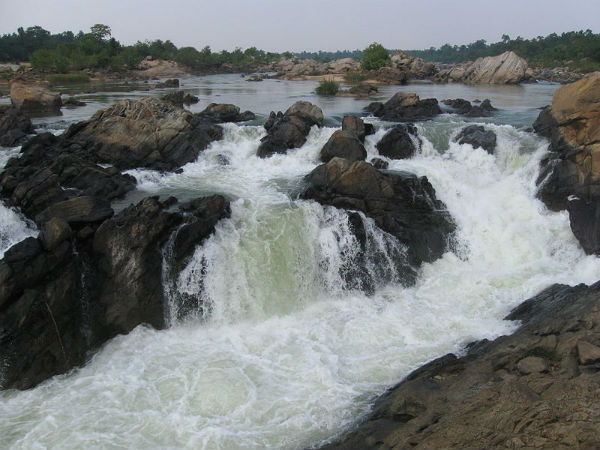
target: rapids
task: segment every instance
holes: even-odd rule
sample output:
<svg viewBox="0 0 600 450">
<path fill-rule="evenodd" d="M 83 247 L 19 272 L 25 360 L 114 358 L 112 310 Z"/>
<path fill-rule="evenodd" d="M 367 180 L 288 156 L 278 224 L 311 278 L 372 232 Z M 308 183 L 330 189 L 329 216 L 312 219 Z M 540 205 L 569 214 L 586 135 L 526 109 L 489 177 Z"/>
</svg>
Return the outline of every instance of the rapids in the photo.
<svg viewBox="0 0 600 450">
<path fill-rule="evenodd" d="M 459 352 L 470 341 L 510 333 L 518 324 L 501 320 L 513 307 L 552 283 L 591 283 L 600 279 L 600 261 L 583 253 L 571 231 L 566 212 L 550 212 L 535 196 L 539 160 L 547 150 L 547 142 L 507 121 L 485 125 L 497 132 L 498 144 L 495 155 L 450 141 L 467 122 L 455 115 L 443 115 L 433 121 L 417 124 L 423 145 L 413 159 L 390 161 L 390 170 L 403 170 L 427 176 L 457 224 L 456 249 L 435 262 L 421 266 L 416 285 L 404 288 L 396 273 L 372 273 L 377 289 L 369 297 L 346 283 L 341 275 L 352 266 L 357 247 L 344 212 L 297 199 L 303 176 L 318 165 L 318 152 L 336 128 L 313 129 L 303 148 L 262 160 L 254 156 L 264 130 L 259 126 L 225 125 L 225 140 L 215 143 L 178 175 L 143 170 L 128 171 L 138 179 L 138 190 L 113 206 L 118 209 L 147 195 L 176 196 L 182 199 L 218 192 L 232 199 L 232 217 L 219 223 L 215 234 L 196 250 L 189 264 L 179 272 L 164 271 L 170 327 L 160 332 L 143 326 L 106 344 L 85 367 L 51 379 L 28 391 L 0 391 L 0 447 L 4 449 L 223 449 L 299 449 L 315 446 L 334 437 L 368 412 L 373 399 L 421 364 L 448 352 Z M 402 255 L 405 249 L 363 217 L 372 250 L 387 257 Z M 370 119 L 380 129 L 366 140 L 368 159 L 378 155 L 374 144 L 385 134 L 384 123 Z M 34 232 L 20 230 L 9 235 L 25 236 Z"/>
</svg>

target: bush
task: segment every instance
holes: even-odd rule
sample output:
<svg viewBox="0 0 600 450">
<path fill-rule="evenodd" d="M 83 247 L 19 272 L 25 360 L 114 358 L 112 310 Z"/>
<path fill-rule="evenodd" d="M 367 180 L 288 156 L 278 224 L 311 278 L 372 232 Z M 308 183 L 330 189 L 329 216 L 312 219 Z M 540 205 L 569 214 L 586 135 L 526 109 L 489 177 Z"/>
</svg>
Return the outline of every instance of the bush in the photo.
<svg viewBox="0 0 600 450">
<path fill-rule="evenodd" d="M 363 52 L 363 58 L 361 62 L 361 66 L 363 70 L 376 70 L 386 65 L 390 60 L 389 52 L 379 43 L 371 43 Z"/>
<path fill-rule="evenodd" d="M 326 96 L 335 96 L 339 90 L 339 84 L 333 80 L 322 80 L 316 90 L 317 95 Z"/>
<path fill-rule="evenodd" d="M 355 84 L 360 83 L 368 79 L 368 75 L 363 73 L 357 72 L 347 72 L 344 76 L 344 80 L 349 83 Z"/>
<path fill-rule="evenodd" d="M 58 85 L 62 84 L 75 83 L 85 83 L 90 81 L 90 75 L 83 73 L 73 73 L 69 74 L 58 74 L 48 75 L 47 80 L 52 84 Z"/>
</svg>

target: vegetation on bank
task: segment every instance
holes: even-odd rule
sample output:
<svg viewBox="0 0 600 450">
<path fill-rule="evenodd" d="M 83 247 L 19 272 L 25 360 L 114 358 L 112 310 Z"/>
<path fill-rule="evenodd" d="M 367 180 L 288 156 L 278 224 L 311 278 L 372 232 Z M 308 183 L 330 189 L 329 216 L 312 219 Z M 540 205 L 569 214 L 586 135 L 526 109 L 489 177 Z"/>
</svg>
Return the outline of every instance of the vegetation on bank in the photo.
<svg viewBox="0 0 600 450">
<path fill-rule="evenodd" d="M 388 64 L 390 60 L 390 54 L 388 50 L 384 48 L 381 44 L 375 42 L 369 45 L 363 52 L 363 56 L 361 62 L 361 68 L 364 70 L 376 70 Z"/>
<path fill-rule="evenodd" d="M 594 34 L 590 29 L 583 31 L 576 31 L 566 32 L 559 35 L 555 33 L 530 39 L 524 39 L 520 36 L 514 39 L 507 35 L 503 35 L 501 41 L 489 44 L 484 39 L 465 45 L 455 45 L 445 44 L 439 48 L 432 47 L 427 50 L 415 50 L 406 52 L 429 61 L 449 63 L 455 63 L 471 61 L 481 57 L 498 55 L 506 51 L 513 51 L 535 66 L 548 67 L 566 66 L 576 70 L 587 71 L 600 70 L 600 34 Z"/>
<path fill-rule="evenodd" d="M 39 26 L 30 27 L 26 29 L 19 28 L 16 33 L 6 34 L 0 37 L 0 62 L 15 62 L 30 61 L 33 68 L 59 73 L 64 73 L 70 70 L 95 69 L 108 68 L 112 70 L 130 69 L 135 67 L 145 58 L 173 60 L 194 70 L 210 70 L 228 64 L 233 68 L 251 65 L 264 64 L 279 59 L 280 54 L 264 52 L 253 47 L 244 50 L 237 48 L 231 52 L 225 50 L 214 54 L 208 45 L 199 51 L 193 47 L 184 47 L 178 48 L 170 41 L 159 40 L 140 42 L 130 46 L 123 45 L 112 36 L 110 27 L 102 24 L 95 24 L 87 34 L 80 31 L 77 35 L 70 31 L 57 34 L 53 34 Z"/>
<path fill-rule="evenodd" d="M 316 94 L 322 96 L 334 96 L 338 93 L 339 89 L 339 83 L 333 80 L 322 80 L 316 90 Z"/>
</svg>

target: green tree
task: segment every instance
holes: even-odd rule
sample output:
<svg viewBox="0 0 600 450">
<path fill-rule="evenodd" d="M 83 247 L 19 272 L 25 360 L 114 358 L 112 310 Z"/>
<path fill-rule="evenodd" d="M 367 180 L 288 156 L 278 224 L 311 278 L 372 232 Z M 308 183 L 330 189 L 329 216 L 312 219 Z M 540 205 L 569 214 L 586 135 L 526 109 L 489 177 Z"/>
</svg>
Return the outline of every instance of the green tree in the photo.
<svg viewBox="0 0 600 450">
<path fill-rule="evenodd" d="M 103 40 L 110 37 L 111 35 L 111 30 L 109 26 L 102 24 L 95 24 L 90 28 L 91 32 L 91 33 L 94 37 L 95 38 L 99 40 Z"/>
<path fill-rule="evenodd" d="M 361 62 L 361 66 L 363 70 L 375 70 L 380 68 L 384 66 L 389 62 L 390 58 L 389 53 L 381 44 L 377 43 L 371 43 L 363 52 L 363 58 Z"/>
</svg>

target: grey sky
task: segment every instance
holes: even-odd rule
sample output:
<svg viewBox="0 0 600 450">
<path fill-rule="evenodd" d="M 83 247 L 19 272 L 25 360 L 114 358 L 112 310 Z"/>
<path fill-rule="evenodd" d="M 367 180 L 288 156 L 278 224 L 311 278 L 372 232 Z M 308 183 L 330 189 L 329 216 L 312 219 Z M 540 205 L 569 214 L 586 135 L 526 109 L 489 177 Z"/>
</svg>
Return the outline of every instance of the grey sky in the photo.
<svg viewBox="0 0 600 450">
<path fill-rule="evenodd" d="M 363 48 L 375 40 L 388 48 L 421 49 L 446 43 L 465 44 L 481 38 L 494 43 L 505 33 L 513 37 L 519 35 L 525 38 L 588 28 L 597 33 L 600 26 L 600 0 L 494 0 L 463 0 L 459 1 L 431 0 L 396 1 L 390 0 L 105 0 L 96 1 L 76 0 L 0 0 L 0 34 L 11 33 L 21 26 L 39 25 L 52 32 L 88 30 L 92 24 L 101 23 L 109 25 L 115 38 L 126 44 L 145 39 L 169 39 L 178 46 L 190 45 L 200 48 L 209 44 L 213 50 L 255 47 L 273 51 L 327 50 Z"/>
</svg>

